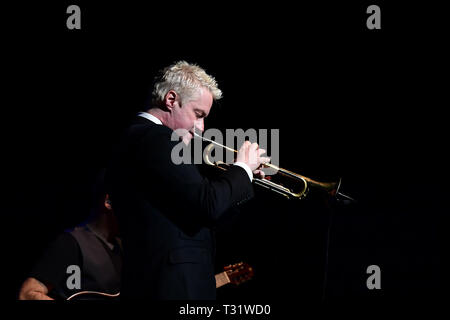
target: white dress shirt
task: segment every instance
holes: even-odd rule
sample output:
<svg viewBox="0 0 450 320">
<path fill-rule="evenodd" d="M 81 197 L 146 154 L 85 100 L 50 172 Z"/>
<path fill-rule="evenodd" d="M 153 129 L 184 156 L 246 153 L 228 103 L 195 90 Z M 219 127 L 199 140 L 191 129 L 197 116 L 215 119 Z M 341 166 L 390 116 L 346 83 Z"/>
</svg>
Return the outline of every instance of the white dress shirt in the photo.
<svg viewBox="0 0 450 320">
<path fill-rule="evenodd" d="M 155 124 L 162 125 L 162 121 L 153 115 L 147 112 L 140 112 L 139 111 L 138 116 L 143 117 L 155 123 Z"/>
<path fill-rule="evenodd" d="M 155 124 L 162 125 L 162 121 L 153 115 L 147 112 L 139 112 L 138 115 L 139 116 L 147 119 L 155 123 Z M 253 174 L 251 170 L 247 164 L 243 162 L 235 162 L 234 165 L 236 165 L 244 169 L 249 177 L 249 178 L 251 182 L 253 178 Z"/>
</svg>

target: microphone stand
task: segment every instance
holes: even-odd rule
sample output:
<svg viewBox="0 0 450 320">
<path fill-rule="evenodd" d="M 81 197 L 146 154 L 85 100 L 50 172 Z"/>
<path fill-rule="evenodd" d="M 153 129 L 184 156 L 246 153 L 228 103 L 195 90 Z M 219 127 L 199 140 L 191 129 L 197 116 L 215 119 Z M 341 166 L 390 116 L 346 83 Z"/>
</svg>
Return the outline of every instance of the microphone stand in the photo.
<svg viewBox="0 0 450 320">
<path fill-rule="evenodd" d="M 327 207 L 329 208 L 330 216 L 328 224 L 327 233 L 325 255 L 325 263 L 323 283 L 322 292 L 322 303 L 324 303 L 326 298 L 326 294 L 328 282 L 329 253 L 331 233 L 332 226 L 335 213 L 335 205 L 348 205 L 357 203 L 357 201 L 353 198 L 340 192 L 341 183 L 342 179 L 340 179 L 334 197 L 327 201 Z"/>
</svg>

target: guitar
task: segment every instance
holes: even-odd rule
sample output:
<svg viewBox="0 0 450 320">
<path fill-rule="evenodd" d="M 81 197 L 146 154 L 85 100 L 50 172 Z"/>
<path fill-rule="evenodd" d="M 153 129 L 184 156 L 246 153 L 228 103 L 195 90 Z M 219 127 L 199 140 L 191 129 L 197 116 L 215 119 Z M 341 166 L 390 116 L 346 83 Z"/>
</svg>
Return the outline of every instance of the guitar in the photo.
<svg viewBox="0 0 450 320">
<path fill-rule="evenodd" d="M 238 285 L 251 279 L 254 275 L 253 268 L 246 263 L 242 262 L 230 265 L 224 267 L 224 271 L 215 275 L 216 285 L 216 289 L 230 283 Z M 119 300 L 120 292 L 114 294 L 110 294 L 102 292 L 94 291 L 80 291 L 68 297 L 66 300 Z"/>
</svg>

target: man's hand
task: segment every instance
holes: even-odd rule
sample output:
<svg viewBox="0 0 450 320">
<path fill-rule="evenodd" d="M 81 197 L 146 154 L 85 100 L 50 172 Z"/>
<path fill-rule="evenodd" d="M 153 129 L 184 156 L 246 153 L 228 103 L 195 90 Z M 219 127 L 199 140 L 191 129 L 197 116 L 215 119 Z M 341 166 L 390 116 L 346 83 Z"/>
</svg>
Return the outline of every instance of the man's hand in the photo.
<svg viewBox="0 0 450 320">
<path fill-rule="evenodd" d="M 266 153 L 266 150 L 260 149 L 257 143 L 251 143 L 246 140 L 239 150 L 237 154 L 236 162 L 242 162 L 249 166 L 252 172 L 260 177 L 264 177 L 264 173 L 260 169 L 261 165 L 270 161 L 270 158 L 266 157 L 261 157 L 261 155 Z"/>
<path fill-rule="evenodd" d="M 49 291 L 48 287 L 41 282 L 34 278 L 31 277 L 26 279 L 21 288 L 19 295 L 19 300 L 55 300 L 53 299 L 47 295 Z"/>
</svg>

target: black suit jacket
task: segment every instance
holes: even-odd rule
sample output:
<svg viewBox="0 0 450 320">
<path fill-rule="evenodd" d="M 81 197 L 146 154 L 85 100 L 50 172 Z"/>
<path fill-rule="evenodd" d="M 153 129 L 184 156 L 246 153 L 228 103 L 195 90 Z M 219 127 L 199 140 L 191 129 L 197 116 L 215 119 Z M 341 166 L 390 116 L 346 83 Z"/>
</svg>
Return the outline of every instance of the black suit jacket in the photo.
<svg viewBox="0 0 450 320">
<path fill-rule="evenodd" d="M 214 242 L 212 231 L 215 222 L 230 206 L 244 202 L 253 196 L 253 188 L 246 171 L 240 167 L 234 166 L 215 180 L 202 177 L 195 165 L 185 164 L 175 165 L 171 159 L 172 149 L 179 141 L 171 141 L 172 130 L 162 125 L 158 125 L 139 116 L 126 131 L 114 155 L 107 176 L 112 205 L 119 218 L 124 251 L 124 261 L 121 297 L 125 298 L 176 299 L 215 299 L 215 284 L 213 260 Z"/>
</svg>

